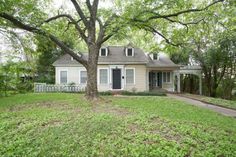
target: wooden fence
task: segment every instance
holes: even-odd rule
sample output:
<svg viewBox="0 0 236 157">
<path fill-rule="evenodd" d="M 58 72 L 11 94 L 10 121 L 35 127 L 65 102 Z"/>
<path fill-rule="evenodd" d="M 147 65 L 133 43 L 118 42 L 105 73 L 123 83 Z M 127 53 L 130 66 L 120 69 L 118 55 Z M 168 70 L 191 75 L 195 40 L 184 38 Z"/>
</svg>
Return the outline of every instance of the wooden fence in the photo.
<svg viewBox="0 0 236 157">
<path fill-rule="evenodd" d="M 34 92 L 38 93 L 45 92 L 84 92 L 86 88 L 86 86 L 84 85 L 56 85 L 52 84 L 40 83 L 34 83 Z"/>
</svg>

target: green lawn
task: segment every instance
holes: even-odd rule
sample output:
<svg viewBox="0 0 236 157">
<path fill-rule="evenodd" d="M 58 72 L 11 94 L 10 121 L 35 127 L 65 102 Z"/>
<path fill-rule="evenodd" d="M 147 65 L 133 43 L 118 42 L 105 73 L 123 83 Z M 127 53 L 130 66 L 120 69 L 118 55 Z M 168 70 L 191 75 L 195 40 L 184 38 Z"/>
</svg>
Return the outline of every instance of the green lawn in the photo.
<svg viewBox="0 0 236 157">
<path fill-rule="evenodd" d="M 236 110 L 236 100 L 229 100 L 218 98 L 209 97 L 200 95 L 186 94 L 185 95 L 185 96 L 193 98 L 206 102 L 217 105 L 229 108 L 234 109 Z"/>
<path fill-rule="evenodd" d="M 167 97 L 120 97 L 104 96 L 102 100 L 93 104 L 86 101 L 82 95 L 76 94 L 58 94 L 32 94 L 18 95 L 0 99 L 0 156 L 145 156 L 182 156 L 220 156 L 231 157 L 236 155 L 236 119 L 223 116 L 208 110 L 185 104 Z"/>
</svg>

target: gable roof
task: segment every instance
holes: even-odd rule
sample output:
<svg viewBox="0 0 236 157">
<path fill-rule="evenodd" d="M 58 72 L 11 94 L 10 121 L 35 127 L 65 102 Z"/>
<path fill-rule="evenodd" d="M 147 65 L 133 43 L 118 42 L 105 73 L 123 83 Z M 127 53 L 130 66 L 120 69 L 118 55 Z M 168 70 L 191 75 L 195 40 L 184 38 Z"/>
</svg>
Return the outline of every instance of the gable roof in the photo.
<svg viewBox="0 0 236 157">
<path fill-rule="evenodd" d="M 74 60 L 72 60 L 72 58 L 69 54 L 65 54 L 61 56 L 60 55 L 59 59 L 56 60 L 53 64 L 53 66 L 82 66 L 78 61 Z M 85 58 L 87 58 L 87 55 L 84 55 Z"/>
<path fill-rule="evenodd" d="M 134 48 L 134 56 L 126 56 L 125 51 L 125 49 L 128 47 L 122 46 L 108 46 L 108 56 L 99 56 L 98 60 L 98 64 L 102 65 L 111 64 L 140 64 L 147 65 L 147 67 L 179 67 L 179 66 L 175 64 L 166 56 L 161 56 L 160 55 L 159 60 L 152 60 L 150 56 L 145 54 L 140 48 Z M 82 66 L 80 63 L 75 60 L 72 60 L 70 55 L 68 54 L 66 54 L 62 56 L 57 60 L 53 63 L 53 66 Z M 84 57 L 87 58 L 89 54 L 85 53 L 84 53 Z"/>
<path fill-rule="evenodd" d="M 176 67 L 180 67 L 180 66 L 176 64 L 171 60 L 170 59 L 169 57 L 162 53 L 159 54 L 159 59 L 155 60 L 151 59 L 150 55 L 148 55 L 148 58 L 149 60 L 147 64 L 147 67 L 151 67 L 149 68 L 154 67 L 174 67 L 172 68 Z"/>
</svg>

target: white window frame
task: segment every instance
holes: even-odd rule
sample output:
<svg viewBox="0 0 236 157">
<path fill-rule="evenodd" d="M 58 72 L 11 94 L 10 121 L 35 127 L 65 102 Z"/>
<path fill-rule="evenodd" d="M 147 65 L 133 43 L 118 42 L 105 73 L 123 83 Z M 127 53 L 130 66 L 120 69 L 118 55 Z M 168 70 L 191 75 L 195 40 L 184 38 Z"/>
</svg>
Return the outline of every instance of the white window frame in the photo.
<svg viewBox="0 0 236 157">
<path fill-rule="evenodd" d="M 68 69 L 60 69 L 59 72 L 59 84 L 68 84 Z M 66 75 L 67 81 L 66 83 L 61 83 L 61 73 L 62 71 L 66 71 Z"/>
<path fill-rule="evenodd" d="M 167 72 L 169 71 L 166 72 L 162 72 L 162 82 L 165 83 L 171 83 L 172 82 L 171 78 L 171 72 Z M 168 81 L 167 77 L 167 73 L 169 73 L 170 75 L 170 80 Z M 166 74 L 166 80 L 164 80 L 164 73 Z"/>
<path fill-rule="evenodd" d="M 108 85 L 109 83 L 109 68 L 98 68 L 98 80 L 97 78 L 99 85 Z M 107 70 L 107 83 L 101 83 L 100 80 L 100 70 Z"/>
<path fill-rule="evenodd" d="M 127 57 L 131 57 L 134 56 L 134 48 L 131 47 L 127 47 L 125 51 Z M 132 49 L 132 56 L 128 56 L 128 49 Z"/>
<path fill-rule="evenodd" d="M 136 79 L 136 78 L 135 75 L 136 77 L 135 72 L 135 68 L 125 68 L 125 84 L 128 85 L 135 85 Z M 127 83 L 126 76 L 126 70 L 133 70 L 134 74 L 134 75 L 133 78 L 134 76 L 133 81 L 134 79 L 133 83 Z"/>
<path fill-rule="evenodd" d="M 81 80 L 81 72 L 87 71 L 86 72 L 88 71 L 86 70 L 79 70 L 79 84 L 87 84 L 87 80 L 86 83 L 82 83 Z M 88 74 L 87 77 L 88 79 Z"/>
<path fill-rule="evenodd" d="M 108 48 L 107 47 L 103 47 L 101 48 L 100 48 L 99 52 L 99 56 L 103 57 L 109 56 L 108 55 Z M 101 51 L 102 53 L 102 49 L 105 49 L 106 51 L 106 55 L 104 56 L 102 56 Z"/>
</svg>

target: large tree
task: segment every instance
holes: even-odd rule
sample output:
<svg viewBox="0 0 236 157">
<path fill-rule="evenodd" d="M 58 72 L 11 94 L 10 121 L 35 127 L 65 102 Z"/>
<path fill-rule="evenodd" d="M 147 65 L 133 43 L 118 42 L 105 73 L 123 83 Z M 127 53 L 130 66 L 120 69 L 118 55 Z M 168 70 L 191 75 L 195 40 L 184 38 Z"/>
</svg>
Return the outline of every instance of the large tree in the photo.
<svg viewBox="0 0 236 157">
<path fill-rule="evenodd" d="M 180 43 L 184 43 L 179 47 L 168 46 L 167 51 L 171 51 L 170 52 L 172 59 L 179 63 L 188 64 L 199 64 L 202 68 L 204 83 L 205 87 L 204 94 L 215 97 L 215 96 L 219 96 L 228 95 L 228 99 L 230 97 L 233 86 L 233 79 L 235 79 L 235 63 L 236 59 L 235 52 L 235 23 L 236 19 L 234 14 L 236 5 L 235 1 L 228 1 L 229 5 L 227 7 L 217 8 L 214 9 L 212 16 L 204 17 L 204 20 L 197 25 L 188 28 L 188 31 L 184 34 L 180 27 L 172 36 L 173 40 L 179 38 Z"/>
<path fill-rule="evenodd" d="M 217 0 L 210 3 L 206 0 L 203 4 L 194 3 L 190 1 L 181 0 L 177 1 L 159 1 L 151 0 L 143 1 L 139 0 L 129 1 L 129 2 L 120 0 L 115 1 L 118 7 L 111 9 L 107 9 L 104 7 L 99 8 L 99 0 L 88 0 L 84 1 L 74 0 L 70 0 L 70 1 L 74 8 L 74 12 L 68 11 L 58 11 L 58 14 L 48 18 L 48 14 L 53 14 L 44 12 L 44 10 L 47 10 L 48 1 L 38 0 L 17 0 L 19 1 L 9 0 L 10 1 L 5 1 L 0 4 L 0 19 L 1 17 L 0 25 L 6 27 L 13 27 L 23 29 L 33 33 L 44 36 L 50 39 L 66 53 L 70 55 L 87 69 L 88 78 L 86 96 L 91 99 L 97 98 L 98 94 L 97 89 L 97 65 L 100 46 L 113 36 L 119 34 L 120 31 L 130 26 L 134 26 L 137 28 L 144 29 L 162 37 L 166 42 L 177 47 L 177 45 L 167 39 L 168 33 L 164 34 L 158 30 L 168 23 L 177 23 L 186 26 L 194 23 L 198 23 L 201 19 L 197 20 L 192 18 L 191 21 L 187 21 L 184 17 L 190 13 L 197 13 L 207 11 L 212 6 L 224 0 Z M 55 21 L 62 20 L 68 24 L 63 27 L 70 28 L 73 26 L 75 34 L 86 44 L 88 52 L 88 58 L 84 57 L 83 53 L 78 52 L 78 50 L 74 50 L 65 44 L 56 31 L 62 31 L 57 25 L 53 25 L 49 28 L 45 23 L 51 23 L 55 24 Z M 160 22 L 161 19 L 164 22 Z"/>
</svg>

